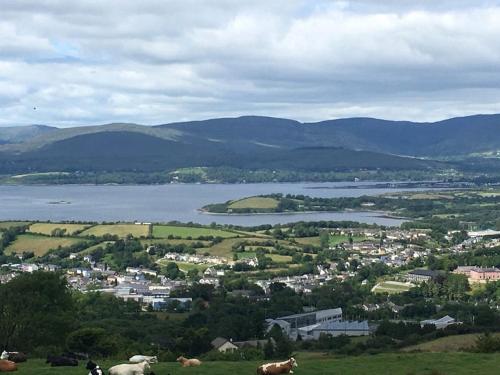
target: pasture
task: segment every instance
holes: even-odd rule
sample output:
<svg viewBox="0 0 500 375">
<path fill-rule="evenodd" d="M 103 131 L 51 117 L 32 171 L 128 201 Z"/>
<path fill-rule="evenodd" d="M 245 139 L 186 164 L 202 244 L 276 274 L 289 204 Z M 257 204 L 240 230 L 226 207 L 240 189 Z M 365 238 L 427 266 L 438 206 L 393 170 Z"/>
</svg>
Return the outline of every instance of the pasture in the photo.
<svg viewBox="0 0 500 375">
<path fill-rule="evenodd" d="M 1 222 L 0 223 L 0 230 L 23 226 L 25 225 L 29 225 L 30 223 L 31 222 L 17 221 L 3 221 Z"/>
<path fill-rule="evenodd" d="M 349 236 L 345 235 L 331 235 L 329 239 L 329 246 L 334 246 L 343 243 L 349 243 Z M 362 236 L 352 236 L 353 242 L 361 242 L 365 240 L 366 238 Z"/>
<path fill-rule="evenodd" d="M 500 354 L 450 353 L 444 355 L 440 353 L 390 353 L 386 354 L 343 357 L 336 357 L 301 355 L 297 355 L 298 367 L 293 370 L 295 375 L 410 375 L 468 375 L 472 374 L 491 375 L 497 374 L 500 366 Z M 187 368 L 181 368 L 179 364 L 172 362 L 164 362 L 152 365 L 152 370 L 159 375 L 173 374 L 178 375 L 255 375 L 257 366 L 265 362 L 263 361 L 222 362 L 204 362 L 201 367 Z M 84 367 L 85 363 L 81 362 L 79 367 L 74 367 L 51 368 L 41 360 L 29 360 L 28 362 L 19 365 L 18 375 L 48 375 L 52 374 L 71 375 L 81 375 L 89 373 Z M 96 361 L 106 370 L 113 365 L 124 362 L 116 361 Z"/>
<path fill-rule="evenodd" d="M 193 238 L 197 238 L 201 236 L 209 236 L 226 238 L 235 237 L 239 234 L 233 232 L 205 227 L 171 226 L 173 225 L 153 225 L 152 235 L 156 238 L 166 238 L 170 236 L 185 238 L 189 237 Z"/>
<path fill-rule="evenodd" d="M 81 236 L 88 236 L 92 235 L 97 237 L 101 237 L 105 235 L 115 235 L 121 238 L 124 238 L 130 235 L 137 238 L 149 236 L 149 225 L 145 224 L 102 224 L 91 227 L 80 233 Z"/>
<path fill-rule="evenodd" d="M 34 252 L 35 256 L 42 256 L 50 250 L 56 249 L 59 247 L 67 247 L 82 241 L 82 239 L 67 237 L 50 237 L 33 234 L 22 234 L 17 237 L 15 241 L 8 246 L 5 251 L 6 254 L 10 254 L 15 253 L 20 254 L 24 252 Z"/>
<path fill-rule="evenodd" d="M 393 294 L 405 292 L 409 290 L 413 287 L 413 284 L 394 281 L 385 281 L 379 283 L 372 288 L 372 292 L 375 293 L 384 293 Z"/>
<path fill-rule="evenodd" d="M 228 209 L 262 209 L 266 210 L 267 209 L 271 210 L 277 208 L 279 201 L 273 198 L 265 197 L 250 197 L 230 202 Z"/>
<path fill-rule="evenodd" d="M 73 235 L 84 230 L 92 225 L 88 224 L 82 224 L 60 223 L 36 223 L 31 225 L 28 229 L 29 232 L 38 234 L 51 235 L 54 230 L 57 229 L 65 230 L 65 235 Z"/>
<path fill-rule="evenodd" d="M 477 334 L 465 334 L 463 335 L 455 335 L 443 337 L 416 345 L 404 348 L 403 351 L 408 352 L 416 351 L 429 352 L 450 352 L 467 351 L 474 347 L 477 339 L 481 335 Z M 492 334 L 496 337 L 500 337 L 500 334 L 496 333 L 497 334 Z"/>
</svg>

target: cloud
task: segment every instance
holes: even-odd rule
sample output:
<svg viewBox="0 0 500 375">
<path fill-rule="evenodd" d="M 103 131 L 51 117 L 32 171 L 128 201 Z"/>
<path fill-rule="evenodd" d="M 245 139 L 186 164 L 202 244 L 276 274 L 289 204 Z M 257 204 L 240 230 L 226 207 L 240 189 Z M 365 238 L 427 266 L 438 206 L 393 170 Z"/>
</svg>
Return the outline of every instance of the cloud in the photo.
<svg viewBox="0 0 500 375">
<path fill-rule="evenodd" d="M 492 1 L 369 1 L 289 0 L 238 2 L 227 0 L 117 1 L 83 1 L 27 0 L 3 4 L 0 24 L 0 125 L 40 123 L 62 126 L 115 122 L 157 123 L 249 114 L 280 116 L 306 121 L 314 121 L 337 117 L 362 116 L 426 121 L 481 112 L 500 112 L 500 23 L 500 7 Z"/>
</svg>

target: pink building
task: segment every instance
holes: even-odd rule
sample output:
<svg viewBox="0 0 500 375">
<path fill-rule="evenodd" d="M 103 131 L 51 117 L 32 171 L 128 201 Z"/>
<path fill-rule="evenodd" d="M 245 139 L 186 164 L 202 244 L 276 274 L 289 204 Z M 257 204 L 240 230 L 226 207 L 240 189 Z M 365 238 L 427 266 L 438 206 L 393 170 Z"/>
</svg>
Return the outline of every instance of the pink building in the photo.
<svg viewBox="0 0 500 375">
<path fill-rule="evenodd" d="M 459 267 L 452 273 L 459 274 L 463 274 L 467 276 L 470 283 L 480 283 L 490 281 L 496 281 L 500 280 L 500 269 L 496 268 L 485 268 L 470 266 L 465 266 L 463 267 Z"/>
</svg>

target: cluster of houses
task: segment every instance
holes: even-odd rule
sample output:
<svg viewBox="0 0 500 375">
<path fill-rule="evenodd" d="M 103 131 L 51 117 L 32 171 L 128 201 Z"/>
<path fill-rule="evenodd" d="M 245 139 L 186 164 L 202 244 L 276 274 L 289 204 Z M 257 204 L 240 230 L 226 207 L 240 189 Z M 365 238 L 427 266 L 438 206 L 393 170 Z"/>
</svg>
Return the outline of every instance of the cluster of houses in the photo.
<svg viewBox="0 0 500 375">
<path fill-rule="evenodd" d="M 196 264 L 200 264 L 221 265 L 228 264 L 228 260 L 226 258 L 215 256 L 209 256 L 193 254 L 175 253 L 171 252 L 164 255 L 164 259 L 175 262 L 180 262 Z"/>
<path fill-rule="evenodd" d="M 258 280 L 254 282 L 263 289 L 267 295 L 270 293 L 270 286 L 274 283 L 281 283 L 292 289 L 298 293 L 311 293 L 314 288 L 324 285 L 329 281 L 335 278 L 334 274 L 330 270 L 320 266 L 318 266 L 318 274 L 306 274 L 295 276 L 278 277 L 267 280 Z"/>
<path fill-rule="evenodd" d="M 331 236 L 363 237 L 365 240 L 356 242 L 348 241 L 330 247 L 330 250 L 335 250 L 340 247 L 350 253 L 349 261 L 355 260 L 362 265 L 367 265 L 375 263 L 382 263 L 391 267 L 398 267 L 403 266 L 416 259 L 426 257 L 431 253 L 431 249 L 425 248 L 418 244 L 429 238 L 429 230 L 409 230 L 393 229 L 385 231 L 381 231 L 376 229 L 364 229 L 350 228 L 330 232 Z"/>
</svg>

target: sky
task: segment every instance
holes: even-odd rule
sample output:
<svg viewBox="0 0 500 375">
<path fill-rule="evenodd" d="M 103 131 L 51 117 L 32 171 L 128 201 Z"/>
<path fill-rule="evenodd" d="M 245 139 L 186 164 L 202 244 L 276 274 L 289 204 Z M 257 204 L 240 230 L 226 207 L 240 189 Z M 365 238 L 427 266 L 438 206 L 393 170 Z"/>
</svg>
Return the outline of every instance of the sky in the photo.
<svg viewBox="0 0 500 375">
<path fill-rule="evenodd" d="M 75 1 L 59 0 L 5 0 L 0 6 L 0 126 L 36 124 L 45 124 L 63 127 L 118 122 L 153 124 L 221 117 L 260 115 L 290 118 L 308 122 L 335 118 L 364 116 L 391 119 L 430 121 L 471 114 L 500 112 L 500 1 L 469 0 L 440 1 L 372 0 L 345 1 L 323 0 L 81 0 Z"/>
</svg>

